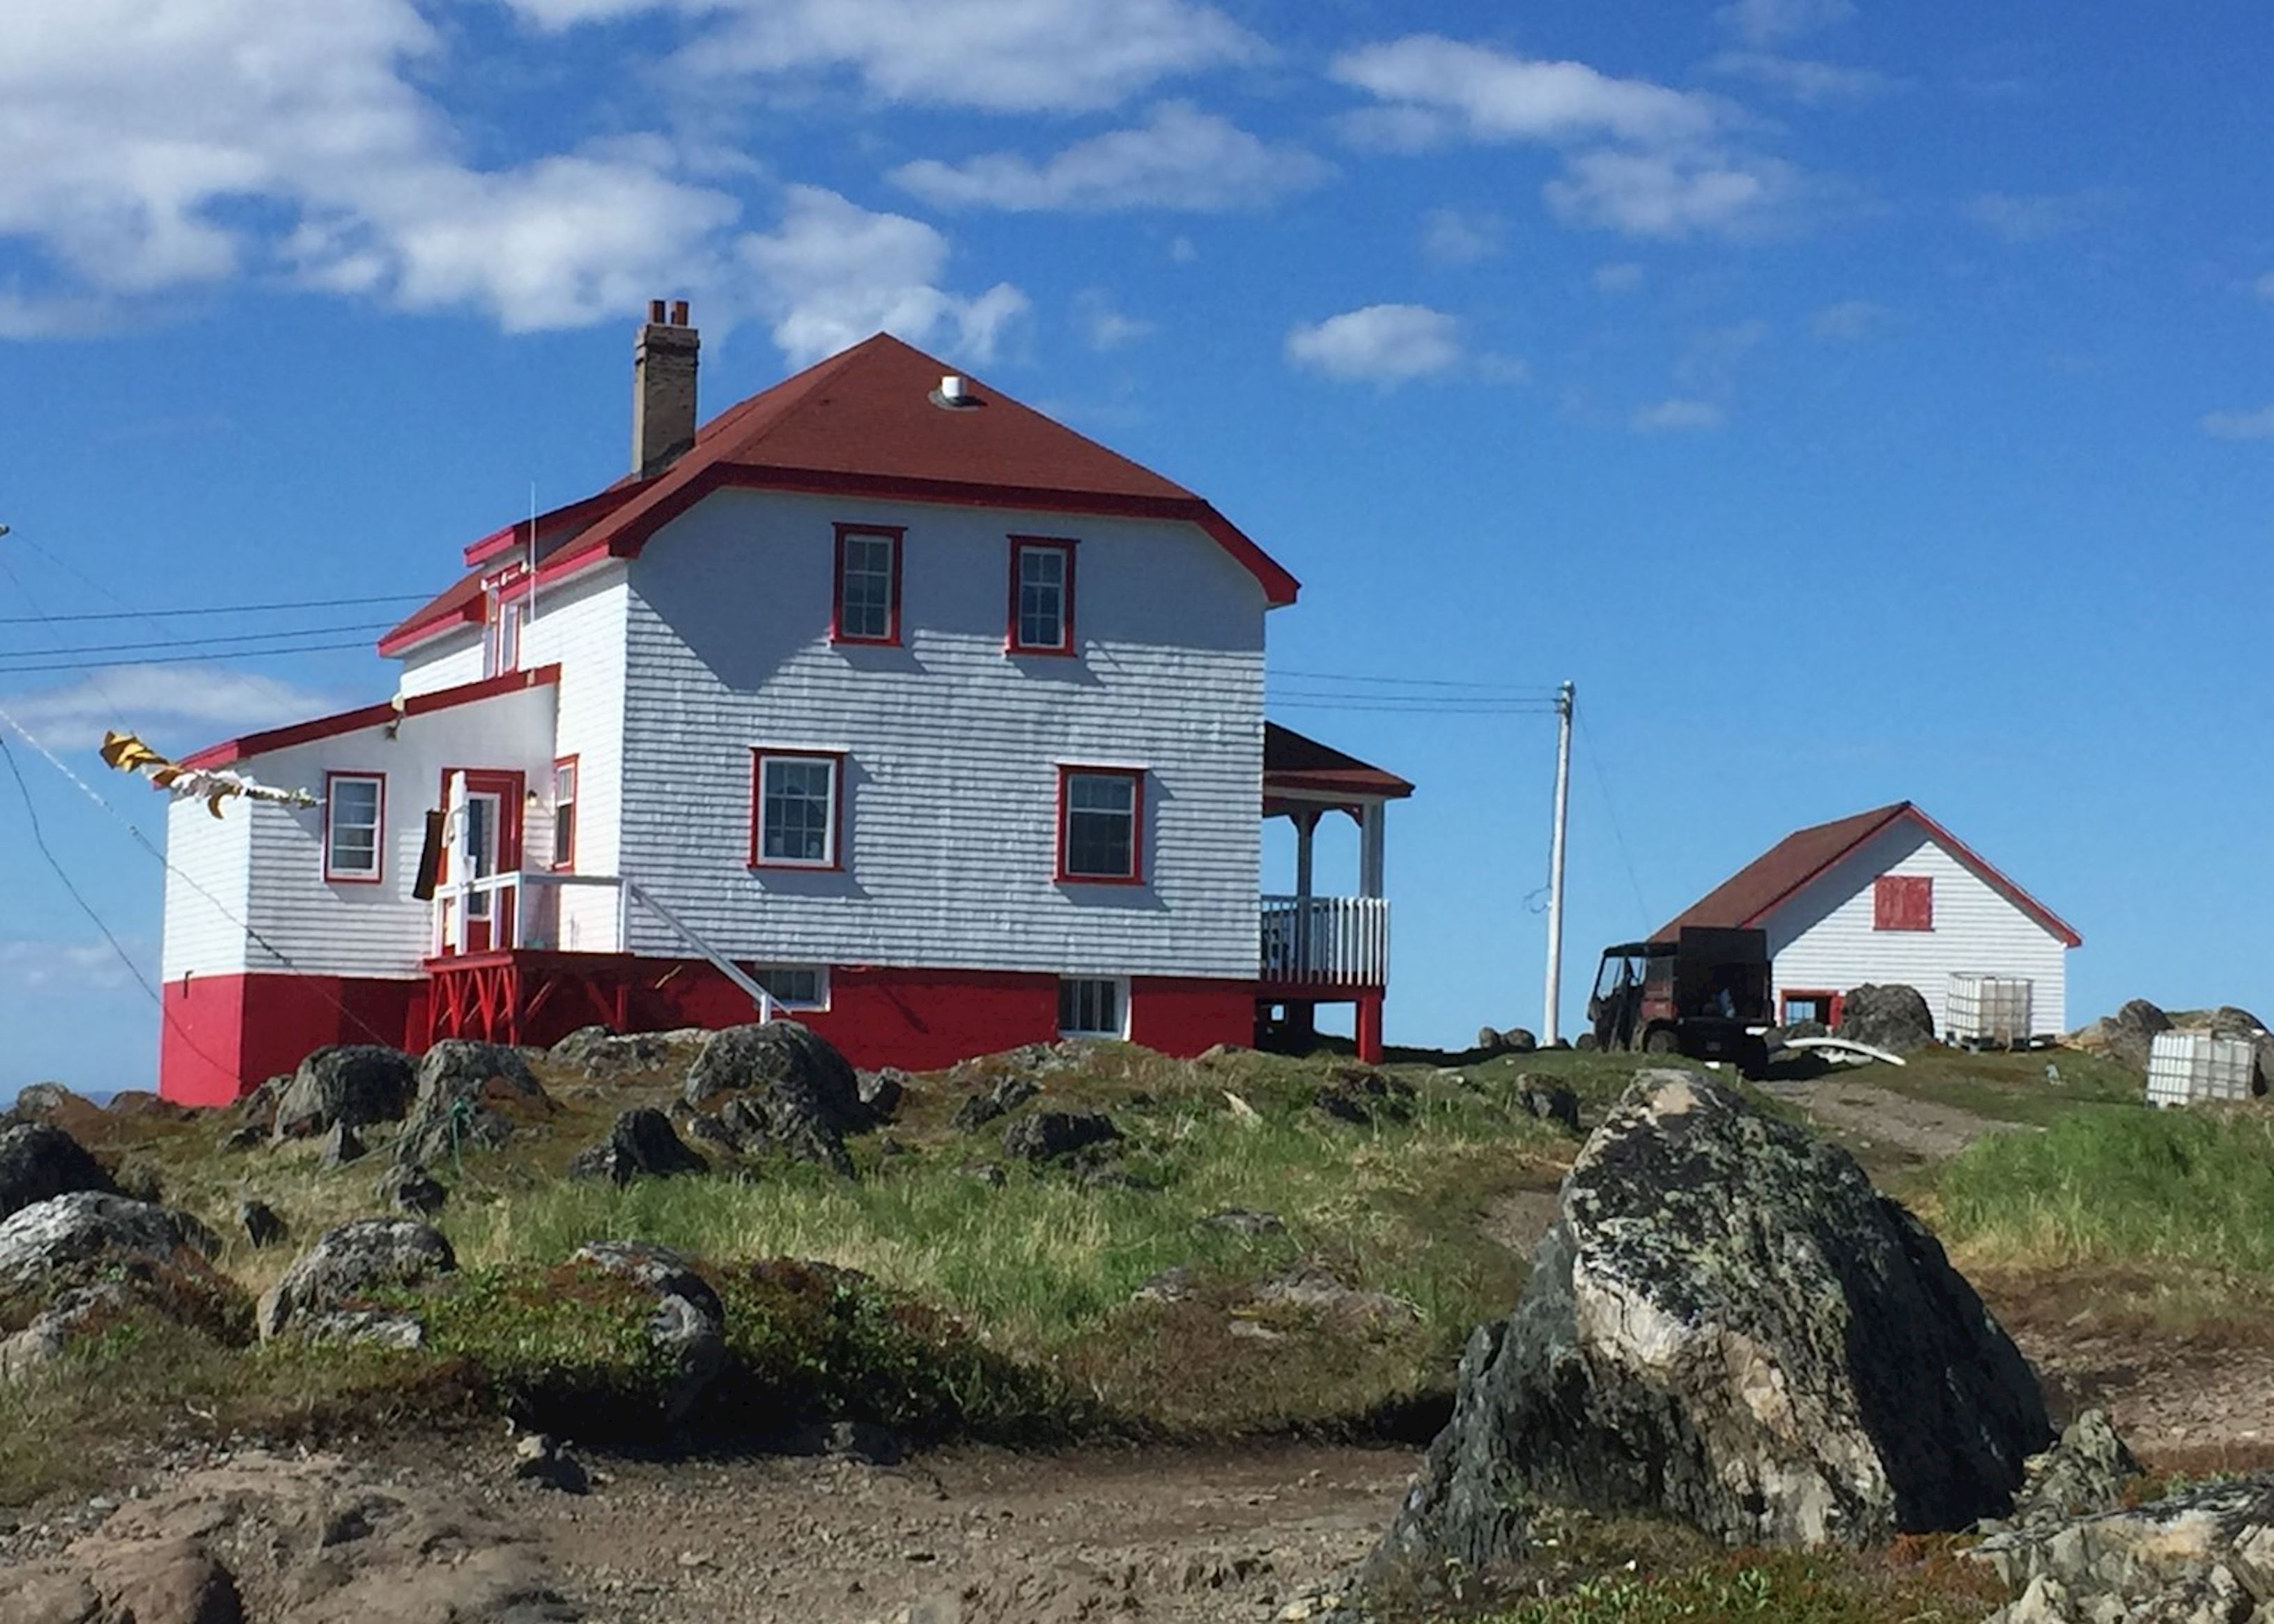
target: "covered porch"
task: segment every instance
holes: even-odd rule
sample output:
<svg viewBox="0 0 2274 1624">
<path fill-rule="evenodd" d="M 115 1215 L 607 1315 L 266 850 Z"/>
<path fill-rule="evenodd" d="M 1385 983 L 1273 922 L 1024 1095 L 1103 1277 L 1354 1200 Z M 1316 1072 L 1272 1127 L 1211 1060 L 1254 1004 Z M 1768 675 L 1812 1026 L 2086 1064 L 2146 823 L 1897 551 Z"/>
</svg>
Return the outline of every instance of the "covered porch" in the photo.
<svg viewBox="0 0 2274 1624">
<path fill-rule="evenodd" d="M 1279 725 L 1266 722 L 1262 816 L 1288 818 L 1294 831 L 1294 891 L 1262 897 L 1258 1008 L 1259 1034 L 1276 1041 L 1301 1046 L 1314 1036 L 1317 1005 L 1341 1003 L 1354 1004 L 1354 1040 L 1359 1057 L 1371 1064 L 1381 1060 L 1389 940 L 1389 905 L 1384 893 L 1385 817 L 1388 802 L 1411 797 L 1414 786 L 1401 778 Z M 1346 816 L 1355 823 L 1359 838 L 1356 895 L 1320 895 L 1316 886 L 1316 844 L 1321 823 L 1333 813 Z"/>
</svg>

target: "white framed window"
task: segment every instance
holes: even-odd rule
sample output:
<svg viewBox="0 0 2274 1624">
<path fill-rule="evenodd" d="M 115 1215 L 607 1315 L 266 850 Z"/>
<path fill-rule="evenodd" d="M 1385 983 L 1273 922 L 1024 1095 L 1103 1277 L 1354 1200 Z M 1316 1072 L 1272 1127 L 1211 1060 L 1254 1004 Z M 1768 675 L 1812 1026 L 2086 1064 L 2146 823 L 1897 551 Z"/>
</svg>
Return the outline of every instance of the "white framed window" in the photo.
<svg viewBox="0 0 2274 1624">
<path fill-rule="evenodd" d="M 498 597 L 493 599 L 492 620 L 486 649 L 485 676 L 497 676 L 518 669 L 528 608 L 527 597 Z"/>
<path fill-rule="evenodd" d="M 1073 651 L 1074 542 L 1065 539 L 1015 536 L 1012 539 L 1012 573 L 1008 650 L 1013 653 L 1068 654 Z"/>
<path fill-rule="evenodd" d="M 842 756 L 834 753 L 757 748 L 753 750 L 753 800 L 749 864 L 755 868 L 836 868 L 840 867 Z"/>
<path fill-rule="evenodd" d="M 335 882 L 372 883 L 382 879 L 382 833 L 384 823 L 385 778 L 382 774 L 327 772 L 323 825 L 324 878 Z"/>
<path fill-rule="evenodd" d="M 1127 981 L 1118 978 L 1068 978 L 1060 979 L 1058 993 L 1058 1026 L 1061 1036 L 1125 1038 L 1127 1026 Z"/>
<path fill-rule="evenodd" d="M 781 1009 L 793 1011 L 821 1011 L 829 1009 L 829 966 L 817 965 L 774 965 L 753 967 L 752 976 Z"/>
</svg>

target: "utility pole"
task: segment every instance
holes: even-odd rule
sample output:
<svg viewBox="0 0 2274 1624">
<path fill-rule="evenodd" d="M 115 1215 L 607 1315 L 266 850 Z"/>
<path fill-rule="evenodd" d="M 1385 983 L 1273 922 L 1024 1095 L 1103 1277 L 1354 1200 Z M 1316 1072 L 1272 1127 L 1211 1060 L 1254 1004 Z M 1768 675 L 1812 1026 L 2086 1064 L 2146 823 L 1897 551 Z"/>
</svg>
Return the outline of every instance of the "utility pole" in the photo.
<svg viewBox="0 0 2274 1624">
<path fill-rule="evenodd" d="M 1541 1043 L 1551 1047 L 1559 1041 L 1559 1014 L 1569 778 L 1573 724 L 1575 685 L 1567 680 L 1560 685 L 1556 699 L 1559 729 L 1551 856 L 1544 1014 Z"/>
</svg>

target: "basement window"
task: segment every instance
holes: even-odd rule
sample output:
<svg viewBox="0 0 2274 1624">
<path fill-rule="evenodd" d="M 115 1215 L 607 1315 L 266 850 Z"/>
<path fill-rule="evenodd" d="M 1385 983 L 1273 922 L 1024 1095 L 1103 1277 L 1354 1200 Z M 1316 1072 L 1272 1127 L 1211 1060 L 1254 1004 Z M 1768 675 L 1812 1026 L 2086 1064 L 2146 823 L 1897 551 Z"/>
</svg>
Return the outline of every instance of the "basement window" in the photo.
<svg viewBox="0 0 2274 1624">
<path fill-rule="evenodd" d="M 1126 981 L 1115 978 L 1062 978 L 1058 986 L 1058 1026 L 1061 1036 L 1121 1039 L 1126 1036 L 1127 1011 Z"/>
<path fill-rule="evenodd" d="M 793 1011 L 822 1011 L 829 1008 L 829 978 L 826 966 L 803 965 L 776 965 L 753 967 L 752 977 L 770 995 L 779 1008 Z"/>
</svg>

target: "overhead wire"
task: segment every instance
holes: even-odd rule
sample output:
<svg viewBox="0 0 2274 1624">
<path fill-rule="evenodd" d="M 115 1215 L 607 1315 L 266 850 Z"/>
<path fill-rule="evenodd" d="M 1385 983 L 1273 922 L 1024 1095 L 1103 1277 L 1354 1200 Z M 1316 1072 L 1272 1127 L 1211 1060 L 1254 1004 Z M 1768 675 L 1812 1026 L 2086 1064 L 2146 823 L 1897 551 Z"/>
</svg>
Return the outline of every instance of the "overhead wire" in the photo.
<svg viewBox="0 0 2274 1624">
<path fill-rule="evenodd" d="M 1575 731 L 1597 783 L 1618 853 L 1630 882 L 1640 915 L 1643 932 L 1653 929 L 1658 918 L 1650 908 L 1627 846 L 1598 753 L 1592 741 L 1592 730 L 1579 715 L 1574 713 Z"/>
<path fill-rule="evenodd" d="M 43 621 L 52 624 L 132 620 L 162 620 L 218 615 L 260 613 L 300 610 L 373 606 L 395 604 L 413 604 L 425 601 L 426 595 L 411 594 L 286 601 L 260 604 L 224 605 L 39 616 L 0 617 L 0 626 L 27 625 Z"/>
<path fill-rule="evenodd" d="M 306 637 L 367 633 L 389 629 L 389 623 L 337 625 L 258 632 L 240 632 L 198 637 L 170 638 L 162 648 L 197 648 L 242 642 L 261 644 Z M 0 651 L 0 674 L 4 673 L 6 662 L 17 659 L 148 650 L 147 643 L 138 642 L 63 646 L 36 654 L 30 651 Z"/>
<path fill-rule="evenodd" d="M 368 637 L 350 641 L 311 644 L 295 647 L 258 648 L 172 656 L 154 653 L 139 658 L 99 660 L 74 660 L 57 663 L 0 667 L 0 677 L 54 672 L 94 671 L 134 666 L 198 664 L 221 660 L 263 658 L 297 654 L 370 648 Z"/>
</svg>

